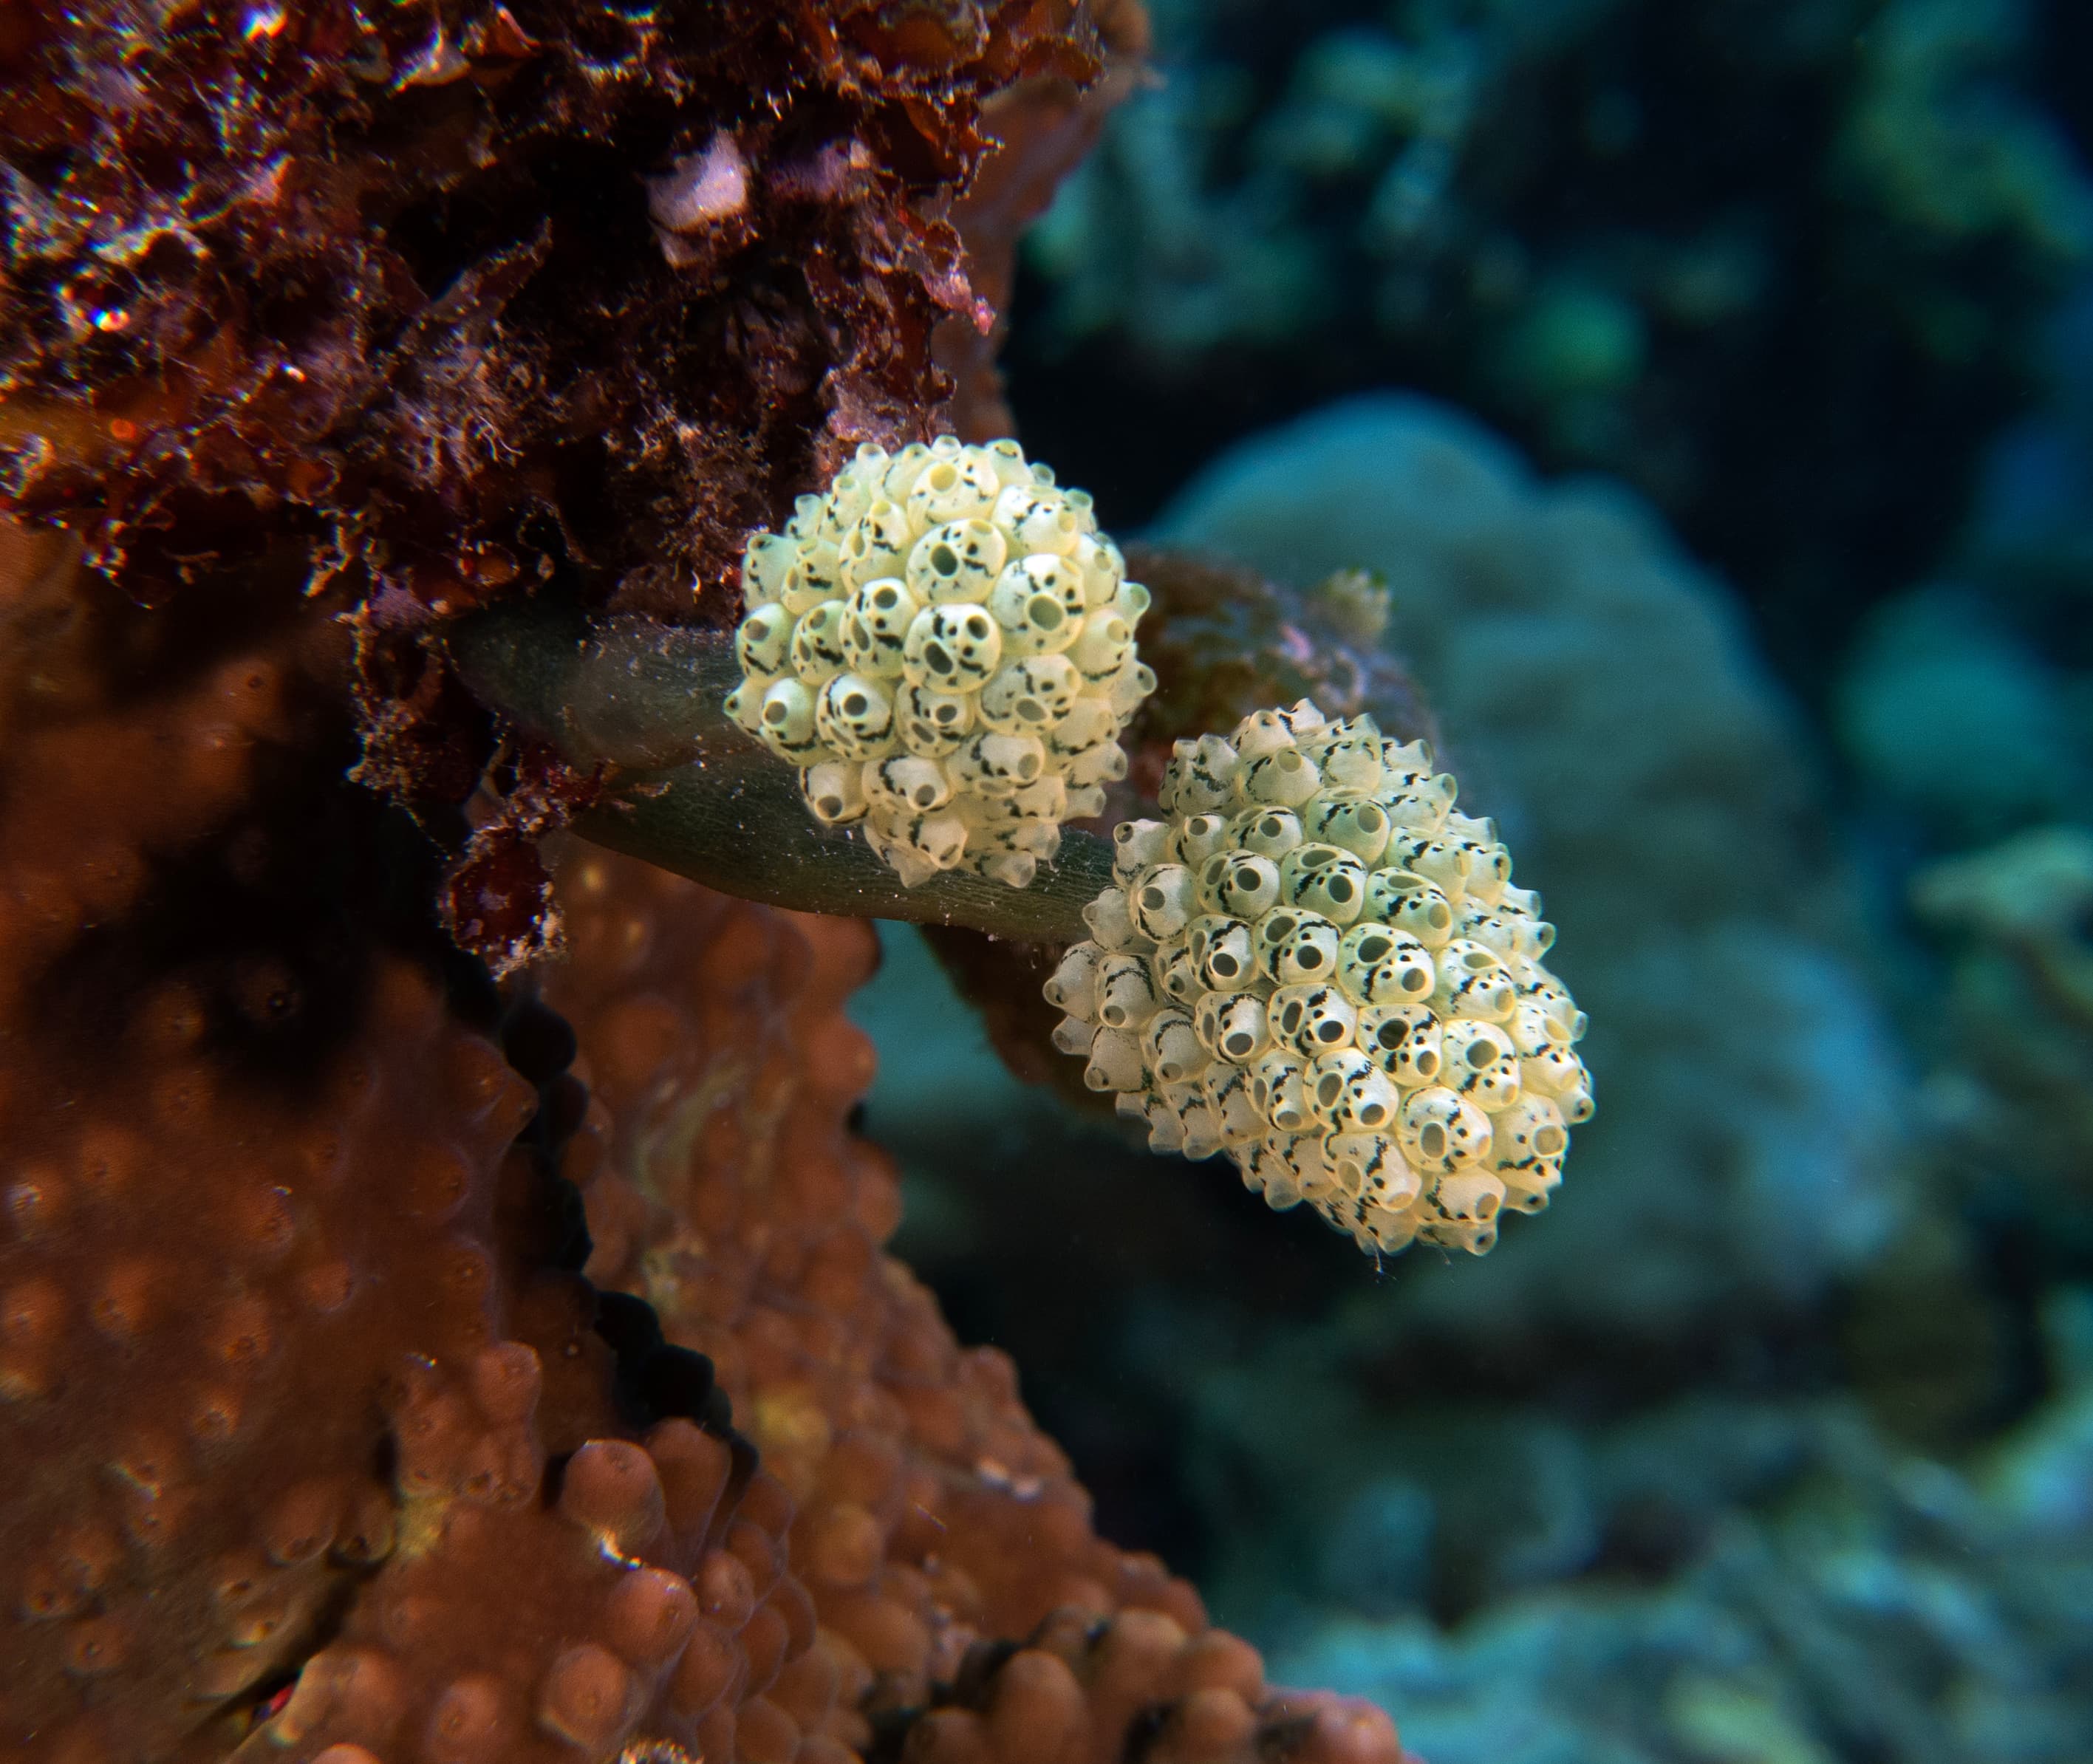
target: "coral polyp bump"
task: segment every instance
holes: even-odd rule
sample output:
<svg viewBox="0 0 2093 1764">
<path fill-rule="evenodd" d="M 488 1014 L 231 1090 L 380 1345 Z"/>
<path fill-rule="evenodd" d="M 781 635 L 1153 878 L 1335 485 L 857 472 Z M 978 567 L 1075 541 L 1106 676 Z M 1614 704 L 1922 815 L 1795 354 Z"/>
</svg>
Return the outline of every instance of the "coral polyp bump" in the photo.
<svg viewBox="0 0 2093 1764">
<path fill-rule="evenodd" d="M 757 531 L 743 555 L 746 613 L 735 641 L 744 681 L 727 698 L 729 715 L 800 770 L 808 807 L 826 826 L 858 825 L 874 851 L 911 886 L 961 866 L 1020 889 L 1060 848 L 1061 822 L 1102 812 L 1104 785 L 1126 774 L 1118 734 L 1155 681 L 1137 653 L 1133 630 L 1149 601 L 1111 540 L 1098 532 L 1087 495 L 1060 487 L 1012 440 L 967 446 L 949 436 L 896 453 L 864 444 L 823 495 L 803 496 L 783 532 Z"/>
<path fill-rule="evenodd" d="M 1585 1024 L 1568 992 L 1540 961 L 1554 938 L 1534 894 L 1510 885 L 1510 860 L 1491 822 L 1456 812 L 1454 779 L 1435 770 L 1426 745 L 1386 740 L 1370 716 L 1329 722 L 1306 700 L 1289 710 L 1257 712 L 1224 738 L 1178 742 L 1160 795 L 1168 821 L 1132 820 L 1116 829 L 1116 884 L 1086 912 L 1094 937 L 1072 947 L 1045 991 L 1064 1016 L 1056 1044 L 1086 1059 L 1090 1087 L 1117 1093 L 1120 1113 L 1147 1122 L 1151 1148 L 1200 1159 L 1225 1151 L 1251 1188 L 1282 1211 L 1305 1200 L 1368 1251 L 1389 1254 L 1419 1241 L 1482 1254 L 1494 1245 L 1502 1210 L 1540 1211 L 1558 1183 L 1571 1125 L 1592 1113 L 1591 1081 L 1574 1046 Z"/>
</svg>

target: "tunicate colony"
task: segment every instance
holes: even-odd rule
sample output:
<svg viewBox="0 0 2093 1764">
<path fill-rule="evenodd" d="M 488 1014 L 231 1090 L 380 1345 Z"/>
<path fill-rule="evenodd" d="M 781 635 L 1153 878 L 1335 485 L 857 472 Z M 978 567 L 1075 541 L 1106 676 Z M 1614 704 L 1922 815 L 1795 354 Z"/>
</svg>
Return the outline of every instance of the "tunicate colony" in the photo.
<svg viewBox="0 0 2093 1764">
<path fill-rule="evenodd" d="M 1306 1201 L 1372 1254 L 1396 1253 L 1417 1241 L 1486 1253 L 1503 1210 L 1540 1211 L 1559 1181 L 1571 1126 L 1592 1112 L 1590 1076 L 1574 1049 L 1585 1018 L 1540 960 L 1554 939 L 1489 821 L 1455 810 L 1456 786 L 1422 743 L 1387 740 L 1368 715 L 1331 722 L 1307 700 L 1176 747 L 1159 795 L 1168 821 L 1130 820 L 1116 828 L 1115 882 L 1083 913 L 1093 936 L 1070 948 L 1044 991 L 1063 1016 L 1055 1045 L 1086 1060 L 1085 1082 L 1148 1128 L 1150 1148 L 1200 1159 L 1225 1151 L 1251 1189 L 1281 1211 Z M 855 826 L 908 887 L 961 865 L 1020 889 L 1060 850 L 1062 820 L 1103 813 L 1105 785 L 1127 773 L 1118 734 L 1156 682 L 1136 654 L 1133 628 L 1150 601 L 1078 491 L 1060 489 L 1009 440 L 977 447 L 944 436 L 894 453 L 866 444 L 822 495 L 802 496 L 784 532 L 754 534 L 743 557 L 747 613 L 734 639 L 744 678 L 726 702 L 730 716 L 798 769 L 807 806 L 825 826 Z"/>
<path fill-rule="evenodd" d="M 1126 774 L 1117 735 L 1155 681 L 1136 653 L 1133 628 L 1149 602 L 1111 540 L 1099 534 L 1086 493 L 1055 487 L 1051 470 L 1029 463 L 1014 440 L 971 447 L 946 436 L 895 453 L 863 445 L 824 496 L 803 496 L 783 533 L 756 532 L 744 553 L 745 617 L 735 640 L 745 681 L 727 699 L 729 715 L 800 770 L 803 792 L 815 817 L 828 826 L 853 825 L 908 886 L 962 865 L 1020 889 L 1059 849 L 1062 821 L 1102 812 L 1104 784 Z"/>
<path fill-rule="evenodd" d="M 1225 1151 L 1252 1190 L 1281 1210 L 1306 1201 L 1369 1252 L 1393 1253 L 1417 1240 L 1481 1254 L 1493 1246 L 1502 1210 L 1540 1211 L 1558 1182 L 1570 1127 L 1592 1112 L 1591 1082 L 1574 1047 L 1585 1025 L 1570 995 L 1540 961 L 1553 939 L 1533 893 L 1510 885 L 1510 862 L 1490 822 L 1456 812 L 1454 780 L 1435 769 L 1424 743 L 1386 741 L 1369 716 L 1330 723 L 1305 700 L 1289 711 L 1258 712 L 1224 738 L 1178 743 L 1160 795 L 1168 821 L 1129 821 L 1116 829 L 1116 882 L 1086 912 L 1094 937 L 1073 947 L 1045 990 L 1064 1016 L 1056 1044 L 1086 1059 L 1086 1081 L 1149 1127 L 1150 1147 L 1198 1159 Z"/>
</svg>

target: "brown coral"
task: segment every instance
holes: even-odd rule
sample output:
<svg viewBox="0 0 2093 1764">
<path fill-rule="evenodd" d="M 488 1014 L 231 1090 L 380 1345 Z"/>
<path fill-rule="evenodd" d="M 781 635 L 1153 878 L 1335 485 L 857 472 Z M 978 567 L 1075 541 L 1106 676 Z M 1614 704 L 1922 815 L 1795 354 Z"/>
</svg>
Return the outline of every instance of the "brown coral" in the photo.
<svg viewBox="0 0 2093 1764">
<path fill-rule="evenodd" d="M 938 211 L 986 150 L 977 124 L 982 96 L 1027 75 L 1094 76 L 1097 40 L 1079 7 L 1049 0 L 803 0 L 621 10 L 472 0 L 365 10 L 329 3 L 167 12 L 142 4 L 15 9 L 6 40 L 0 129 L 11 167 L 4 380 L 11 493 L 24 513 L 92 533 L 89 561 L 140 599 L 163 599 L 195 579 L 207 539 L 311 544 L 328 570 L 354 566 L 428 607 L 464 605 L 557 566 L 579 566 L 607 592 L 687 574 L 723 586 L 739 555 L 738 537 L 862 440 L 912 433 L 942 390 L 921 340 L 942 310 L 975 313 L 956 233 Z"/>
<path fill-rule="evenodd" d="M 6 1172 L 0 1251 L 0 1458 L 17 1470 L 0 1527 L 0 1744 L 10 1757 L 67 1761 L 223 1757 L 265 1714 L 268 1755 L 294 1760 L 342 1741 L 406 1757 L 549 1759 L 614 1748 L 641 1718 L 697 1744 L 759 1619 L 743 1555 L 772 1561 L 790 1506 L 707 1401 L 702 1363 L 614 1346 L 589 1285 L 562 1263 L 559 1183 L 548 1166 L 564 1103 L 561 1035 L 542 1012 L 508 1010 L 443 947 L 414 882 L 434 878 L 418 834 L 340 776 L 349 748 L 333 644 L 309 629 L 261 651 L 193 661 L 179 687 L 85 705 L 84 684 L 42 709 L 24 686 L 57 670 L 18 670 L 0 805 L 0 1066 Z M 685 1402 L 619 1400 L 634 1377 L 658 1386 L 681 1374 Z M 699 1628 L 728 1668 L 690 1666 Z M 765 1583 L 755 1593 L 798 1611 L 795 1592 Z"/>
<path fill-rule="evenodd" d="M 1023 232 L 1048 208 L 1061 181 L 1090 150 L 1112 108 L 1131 93 L 1142 75 L 1150 41 L 1148 19 L 1138 0 L 1093 0 L 1091 9 L 1104 54 L 1103 76 L 1087 85 L 1069 77 L 1064 67 L 1039 72 L 998 91 L 983 107 L 982 128 L 995 145 L 952 210 L 952 218 L 965 244 L 970 282 L 997 317 L 988 328 L 950 314 L 940 321 L 933 340 L 933 354 L 955 381 L 950 419 L 954 431 L 968 441 L 986 441 L 1016 432 L 995 362 L 1008 330 L 1008 310 L 1016 277 L 1017 247 Z"/>
<path fill-rule="evenodd" d="M 826 1736 L 860 1752 L 904 1733 L 911 1759 L 1117 1759 L 1138 1737 L 1152 1758 L 1394 1757 L 1393 1729 L 1366 1706 L 1269 1694 L 1249 1648 L 1208 1627 L 1197 1595 L 1150 1557 L 1121 1552 L 1098 1537 L 1064 1457 L 1029 1420 L 1008 1358 L 991 1348 L 960 1349 L 923 1288 L 878 1247 L 899 1217 L 896 1178 L 885 1156 L 850 1133 L 847 1115 L 871 1077 L 872 1049 L 841 1009 L 873 958 L 868 928 L 737 903 L 626 860 L 589 852 L 565 877 L 574 916 L 572 961 L 552 978 L 548 996 L 577 1025 L 598 1103 L 566 1154 L 596 1240 L 589 1274 L 651 1299 L 670 1337 L 709 1354 L 765 1461 L 797 1502 L 791 1548 L 821 1624 L 816 1651 L 782 1682 L 775 1702 L 800 1728 L 826 1711 Z"/>
<path fill-rule="evenodd" d="M 0 1453 L 26 1469 L 0 1522 L 2 1744 L 27 1761 L 266 1758 L 385 1764 L 606 1759 L 626 1745 L 765 1763 L 834 1764 L 899 1743 L 919 1758 L 1113 1757 L 1138 1732 L 1156 1757 L 1392 1757 L 1384 1717 L 1268 1694 L 1248 1649 L 1210 1631 L 1190 1588 L 1098 1539 L 1063 1456 L 1030 1425 L 1002 1355 L 957 1347 L 925 1291 L 879 1252 L 898 1206 L 891 1170 L 846 1126 L 872 1057 L 840 1005 L 869 961 L 866 930 L 731 902 L 622 860 L 589 856 L 576 874 L 577 954 L 555 992 L 577 1014 L 599 1099 L 582 1085 L 568 1025 L 527 995 L 502 1001 L 434 926 L 435 852 L 410 820 L 346 781 L 345 657 L 324 621 L 294 618 L 258 648 L 214 648 L 156 615 L 20 588 L 0 609 L 32 641 L 11 656 L 0 795 L 0 1081 L 7 1179 L 0 1260 Z M 28 547 L 10 583 L 49 588 L 64 570 Z M 734 1434 L 704 1352 L 765 1459 Z M 584 1195 L 592 1253 L 567 1207 L 563 1171 Z M 119 687 L 107 659 L 120 653 L 144 670 Z"/>
<path fill-rule="evenodd" d="M 955 1344 L 928 1295 L 880 1252 L 897 1205 L 891 1171 L 846 1127 L 871 1056 L 839 1009 L 869 956 L 864 930 L 743 906 L 608 859 L 580 868 L 576 959 L 552 983 L 584 1039 L 516 982 L 502 992 L 446 933 L 505 967 L 545 947 L 555 927 L 535 844 L 600 784 L 496 725 L 426 639 L 438 616 L 540 586 L 588 609 L 703 622 L 743 539 L 862 439 L 904 440 L 934 421 L 947 384 L 929 351 L 941 314 L 986 326 L 948 210 L 986 149 L 982 103 L 1006 88 L 1064 102 L 1098 71 L 1099 37 L 1081 0 L 739 0 L 631 11 L 535 0 L 71 7 L 24 0 L 0 20 L 0 1459 L 16 1472 L 0 1518 L 0 1754 L 31 1764 L 569 1764 L 938 1759 L 1392 1757 L 1387 1719 L 1360 1706 L 1271 1694 L 1248 1648 L 1210 1629 L 1190 1588 L 1097 1539 L 1066 1463 L 1025 1417 L 1007 1360 Z"/>
</svg>

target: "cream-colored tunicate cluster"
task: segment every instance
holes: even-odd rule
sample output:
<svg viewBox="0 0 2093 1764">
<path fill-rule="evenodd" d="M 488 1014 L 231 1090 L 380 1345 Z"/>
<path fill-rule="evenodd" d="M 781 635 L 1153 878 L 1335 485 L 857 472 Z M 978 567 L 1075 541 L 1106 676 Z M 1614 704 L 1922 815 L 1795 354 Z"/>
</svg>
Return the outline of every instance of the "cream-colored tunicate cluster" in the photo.
<svg viewBox="0 0 2093 1764">
<path fill-rule="evenodd" d="M 961 865 L 1019 888 L 1059 849 L 1061 822 L 1102 811 L 1104 785 L 1126 772 L 1118 733 L 1155 681 L 1137 653 L 1133 629 L 1150 601 L 1146 587 L 1126 579 L 1120 552 L 1097 527 L 1087 494 L 1057 487 L 1048 467 L 1029 463 L 1014 440 L 970 446 L 947 436 L 894 453 L 864 444 L 822 496 L 803 496 L 783 533 L 757 532 L 748 543 L 742 569 L 747 611 L 735 640 L 744 680 L 727 698 L 728 714 L 800 770 L 807 804 L 825 825 L 854 825 L 908 886 Z"/>
<path fill-rule="evenodd" d="M 1150 1146 L 1200 1159 L 1224 1151 L 1275 1208 L 1308 1202 L 1370 1252 L 1394 1252 L 1418 1240 L 1483 1254 L 1494 1244 L 1501 1210 L 1540 1211 L 1558 1182 L 1571 1125 L 1591 1114 L 1590 1079 L 1574 1047 L 1585 1019 L 1540 959 L 1554 938 L 1533 894 L 1510 885 L 1510 861 L 1491 822 L 1456 812 L 1454 779 L 1435 770 L 1425 745 L 1386 740 L 1367 716 L 1330 723 L 1307 702 L 1246 718 L 1232 736 L 1178 743 L 1160 795 L 1168 821 L 1129 821 L 1116 829 L 1116 882 L 1085 913 L 1094 938 L 1073 947 L 1044 990 L 1064 1016 L 1056 1044 L 1086 1059 L 1086 1081 L 1149 1126 Z"/>
</svg>

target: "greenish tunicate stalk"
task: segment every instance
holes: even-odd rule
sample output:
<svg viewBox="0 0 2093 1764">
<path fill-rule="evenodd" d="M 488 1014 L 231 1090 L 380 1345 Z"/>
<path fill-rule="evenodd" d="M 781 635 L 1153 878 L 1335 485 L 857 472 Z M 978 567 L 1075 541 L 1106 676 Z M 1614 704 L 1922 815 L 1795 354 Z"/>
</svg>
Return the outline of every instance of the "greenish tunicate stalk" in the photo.
<svg viewBox="0 0 2093 1764">
<path fill-rule="evenodd" d="M 729 640 L 720 634 L 671 628 L 635 618 L 592 625 L 570 609 L 535 604 L 486 611 L 462 620 L 448 633 L 448 650 L 462 679 L 484 701 L 581 766 L 616 767 L 609 795 L 574 823 L 581 835 L 730 894 L 795 910 L 968 926 L 995 936 L 1067 943 L 1085 935 L 1082 911 L 1111 881 L 1112 850 L 1105 841 L 1072 830 L 1026 890 L 1016 891 L 968 871 L 947 872 L 910 888 L 848 829 L 826 829 L 808 817 L 796 775 L 735 726 L 719 707 L 742 674 Z"/>
</svg>

